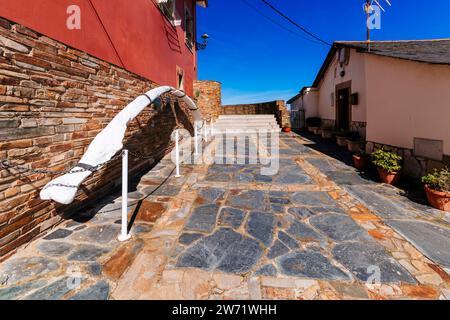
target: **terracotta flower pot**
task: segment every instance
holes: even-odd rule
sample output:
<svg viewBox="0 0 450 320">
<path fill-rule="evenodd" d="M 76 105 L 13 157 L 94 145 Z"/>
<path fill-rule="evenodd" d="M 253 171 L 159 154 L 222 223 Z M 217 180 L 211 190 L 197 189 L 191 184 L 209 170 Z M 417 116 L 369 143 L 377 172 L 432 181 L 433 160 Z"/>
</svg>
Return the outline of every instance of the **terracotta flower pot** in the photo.
<svg viewBox="0 0 450 320">
<path fill-rule="evenodd" d="M 400 176 L 400 172 L 389 172 L 386 170 L 379 167 L 377 168 L 381 182 L 392 185 L 395 185 L 398 181 Z"/>
<path fill-rule="evenodd" d="M 283 132 L 287 132 L 285 133 L 291 132 L 291 128 L 289 127 L 284 127 L 283 130 Z"/>
<path fill-rule="evenodd" d="M 362 171 L 367 168 L 370 158 L 368 155 L 354 154 L 353 156 L 353 160 L 355 168 L 361 171 Z"/>
<path fill-rule="evenodd" d="M 347 140 L 347 147 L 349 152 L 355 153 L 360 152 L 360 141 L 358 140 Z"/>
<path fill-rule="evenodd" d="M 344 136 L 336 136 L 336 140 L 338 145 L 342 147 L 347 146 L 347 138 Z"/>
<path fill-rule="evenodd" d="M 450 193 L 442 192 L 431 189 L 428 185 L 425 185 L 425 190 L 429 203 L 435 208 L 439 210 L 450 212 Z"/>
</svg>

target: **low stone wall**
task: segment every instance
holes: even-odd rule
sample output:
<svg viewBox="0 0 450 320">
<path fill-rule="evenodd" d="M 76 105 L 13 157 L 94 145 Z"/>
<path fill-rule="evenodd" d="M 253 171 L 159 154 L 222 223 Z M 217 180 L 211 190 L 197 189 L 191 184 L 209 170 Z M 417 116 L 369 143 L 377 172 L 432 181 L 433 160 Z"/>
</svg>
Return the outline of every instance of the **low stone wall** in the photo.
<svg viewBox="0 0 450 320">
<path fill-rule="evenodd" d="M 157 85 L 153 82 L 67 46 L 10 21 L 0 18 L 0 159 L 36 169 L 63 170 L 72 168 L 79 160 L 92 140 L 110 121 L 119 111 L 136 97 Z M 67 206 L 40 200 L 39 195 L 41 188 L 53 178 L 47 174 L 31 173 L 20 173 L 13 169 L 0 169 L 0 261 L 6 258 L 21 246 L 56 225 L 63 219 L 116 188 L 120 184 L 121 160 L 112 163 L 89 178 L 83 185 L 74 203 Z M 126 135 L 125 147 L 152 156 L 156 162 L 173 148 L 170 135 L 176 124 L 170 105 L 160 103 L 158 107 L 146 109 L 139 117 L 130 123 Z M 186 107 L 175 102 L 178 120 L 192 132 L 191 115 Z M 132 158 L 130 162 L 131 173 L 151 168 L 153 160 L 139 160 Z"/>
<path fill-rule="evenodd" d="M 420 178 L 431 171 L 432 169 L 437 168 L 450 167 L 450 155 L 444 155 L 442 161 L 433 160 L 422 157 L 415 156 L 413 149 L 406 149 L 374 142 L 366 142 L 366 152 L 371 153 L 376 150 L 383 148 L 388 151 L 394 152 L 403 157 L 403 166 L 402 173 L 407 177 L 419 183 L 420 183 Z"/>
<path fill-rule="evenodd" d="M 276 117 L 278 122 L 281 127 L 291 127 L 290 118 L 290 113 L 287 109 L 286 105 L 284 101 L 277 100 L 277 101 L 268 102 L 262 103 L 251 104 L 231 105 L 227 105 L 223 106 L 223 114 L 228 115 L 241 115 L 264 114 L 274 114 Z"/>
<path fill-rule="evenodd" d="M 194 81 L 194 95 L 197 101 L 197 104 L 202 111 L 202 115 L 207 119 L 212 118 L 216 119 L 220 115 L 222 114 L 221 99 L 221 83 L 216 81 L 204 80 L 200 80 L 198 81 Z"/>
</svg>

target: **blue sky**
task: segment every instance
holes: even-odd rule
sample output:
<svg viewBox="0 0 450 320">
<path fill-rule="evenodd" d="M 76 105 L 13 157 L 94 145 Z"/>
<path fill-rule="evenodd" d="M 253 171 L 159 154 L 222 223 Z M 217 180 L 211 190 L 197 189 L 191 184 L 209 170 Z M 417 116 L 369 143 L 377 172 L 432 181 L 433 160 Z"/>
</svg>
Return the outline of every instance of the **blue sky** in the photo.
<svg viewBox="0 0 450 320">
<path fill-rule="evenodd" d="M 310 42 L 275 25 L 245 3 L 257 8 L 272 19 L 302 36 L 302 32 L 277 15 L 260 0 L 210 0 L 208 9 L 198 8 L 198 34 L 207 33 L 211 36 L 207 50 L 199 52 L 199 79 L 216 80 L 222 82 L 223 104 L 248 103 L 290 98 L 304 86 L 311 85 L 329 49 L 327 46 Z M 270 0 L 268 1 L 299 23 L 325 40 L 331 42 L 335 40 L 365 40 L 365 15 L 362 8 L 364 0 L 324 0 L 320 1 L 308 0 Z M 450 38 L 450 0 L 390 0 L 392 7 L 385 5 L 386 13 L 382 14 L 381 30 L 372 31 L 372 39 L 377 40 Z"/>
</svg>

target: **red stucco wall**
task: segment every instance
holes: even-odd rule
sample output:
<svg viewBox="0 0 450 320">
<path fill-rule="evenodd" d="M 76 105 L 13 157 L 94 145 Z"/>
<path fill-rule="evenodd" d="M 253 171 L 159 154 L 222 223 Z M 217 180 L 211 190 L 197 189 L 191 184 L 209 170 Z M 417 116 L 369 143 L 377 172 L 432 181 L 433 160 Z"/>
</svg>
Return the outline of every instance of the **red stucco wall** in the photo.
<svg viewBox="0 0 450 320">
<path fill-rule="evenodd" d="M 195 53 L 186 46 L 183 25 L 174 28 L 157 7 L 154 0 L 4 0 L 0 0 L 0 16 L 22 24 L 38 32 L 76 48 L 125 68 L 154 81 L 158 84 L 175 86 L 177 81 L 177 65 L 184 70 L 185 78 L 185 88 L 189 96 L 193 94 L 193 82 L 197 77 L 197 70 Z M 69 15 L 65 12 L 70 5 L 78 5 L 81 10 L 81 30 L 69 30 L 66 26 L 66 21 Z M 188 5 L 195 18 L 195 0 L 177 0 L 177 15 L 184 18 L 184 4 Z"/>
</svg>

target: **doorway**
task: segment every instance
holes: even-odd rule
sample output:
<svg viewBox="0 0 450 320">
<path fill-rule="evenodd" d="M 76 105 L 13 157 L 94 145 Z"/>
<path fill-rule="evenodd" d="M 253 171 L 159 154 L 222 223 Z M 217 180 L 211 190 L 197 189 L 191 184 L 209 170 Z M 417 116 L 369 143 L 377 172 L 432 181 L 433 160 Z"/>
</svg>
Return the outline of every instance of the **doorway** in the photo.
<svg viewBox="0 0 450 320">
<path fill-rule="evenodd" d="M 351 122 L 351 111 L 350 98 L 351 90 L 350 86 L 344 85 L 346 86 L 336 87 L 337 96 L 336 117 L 336 125 L 337 129 L 342 130 L 349 131 Z"/>
</svg>

